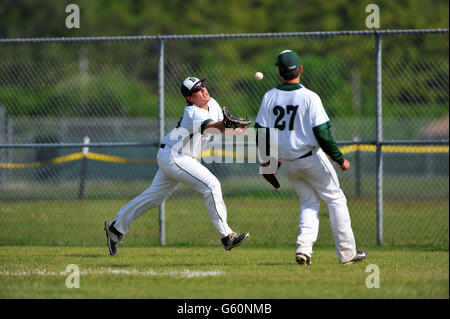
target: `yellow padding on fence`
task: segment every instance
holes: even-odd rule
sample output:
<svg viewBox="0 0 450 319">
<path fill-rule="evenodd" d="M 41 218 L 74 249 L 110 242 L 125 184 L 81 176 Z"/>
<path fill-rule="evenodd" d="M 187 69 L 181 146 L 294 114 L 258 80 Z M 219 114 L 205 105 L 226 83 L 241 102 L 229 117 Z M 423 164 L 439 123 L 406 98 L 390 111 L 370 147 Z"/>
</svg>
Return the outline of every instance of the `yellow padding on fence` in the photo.
<svg viewBox="0 0 450 319">
<path fill-rule="evenodd" d="M 79 152 L 67 155 L 40 162 L 22 163 L 0 163 L 0 168 L 9 169 L 21 169 L 37 167 L 52 164 L 59 164 L 72 161 L 81 160 L 84 156 L 82 152 Z M 381 152 L 388 153 L 449 153 L 449 146 L 398 146 L 384 145 Z M 87 159 L 92 160 L 112 163 L 125 164 L 155 164 L 157 161 L 153 159 L 151 160 L 140 160 L 125 158 L 117 156 L 108 155 L 97 153 L 89 152 L 86 157 Z M 362 144 L 364 145 L 350 145 L 341 147 L 340 149 L 343 154 L 347 154 L 358 151 L 365 152 L 376 152 L 376 146 L 374 145 Z M 202 158 L 213 156 L 222 156 L 236 158 L 246 158 L 246 156 L 232 152 L 227 152 L 223 150 L 217 150 L 214 155 L 214 150 L 210 149 L 203 152 L 198 156 Z"/>
<path fill-rule="evenodd" d="M 40 162 L 22 163 L 0 163 L 0 168 L 11 169 L 21 169 L 39 167 L 44 165 L 55 164 L 59 164 L 73 161 L 80 160 L 84 157 L 82 152 L 78 152 L 63 156 L 58 157 L 48 160 Z M 118 163 L 125 164 L 129 163 L 136 164 L 155 164 L 157 160 L 142 160 L 130 159 L 121 157 L 89 152 L 85 158 L 92 160 L 114 163 Z"/>
<path fill-rule="evenodd" d="M 382 150 L 383 152 L 394 153 L 448 153 L 449 151 L 449 146 L 435 146 L 431 147 L 423 146 L 393 146 L 385 145 L 387 146 L 382 146 Z"/>
<path fill-rule="evenodd" d="M 395 146 L 386 145 L 382 146 L 382 153 L 445 153 L 449 153 L 449 146 Z M 364 152 L 376 152 L 376 145 L 363 144 L 361 145 L 354 145 L 344 146 L 339 148 L 343 154 L 347 154 L 352 153 L 357 151 Z M 211 156 L 222 156 L 236 158 L 247 158 L 247 156 L 235 153 L 235 152 L 230 153 L 223 150 L 216 150 L 215 155 L 213 148 L 202 152 L 199 156 L 203 158 Z"/>
<path fill-rule="evenodd" d="M 414 154 L 423 153 L 449 153 L 449 146 L 412 146 L 404 145 L 400 146 L 388 145 L 382 145 L 382 153 L 416 153 Z M 340 148 L 341 152 L 344 154 L 346 154 L 358 151 L 365 152 L 376 152 L 376 145 L 368 145 L 365 144 L 361 145 L 354 145 L 344 146 Z"/>
<path fill-rule="evenodd" d="M 83 158 L 83 155 L 80 151 L 79 153 L 75 153 L 63 156 L 58 157 L 48 160 L 40 162 L 24 163 L 0 163 L 0 168 L 13 169 L 22 169 L 26 168 L 39 167 L 44 165 L 55 164 L 59 164 L 72 161 L 79 160 Z"/>
<path fill-rule="evenodd" d="M 106 162 L 125 164 L 130 164 L 128 163 L 135 164 L 154 164 L 158 161 L 154 160 L 139 160 L 126 158 L 115 156 L 96 153 L 88 153 L 87 156 L 88 159 Z"/>
<path fill-rule="evenodd" d="M 351 145 L 347 146 L 344 146 L 339 148 L 342 153 L 345 154 L 346 154 L 358 151 L 365 152 L 375 152 L 376 150 L 376 146 L 374 145 Z"/>
<path fill-rule="evenodd" d="M 197 158 L 203 158 L 216 156 L 220 156 L 236 158 L 247 159 L 247 156 L 234 152 L 227 152 L 224 150 L 216 150 L 215 154 L 214 151 L 214 149 L 210 149 L 202 152 Z"/>
</svg>

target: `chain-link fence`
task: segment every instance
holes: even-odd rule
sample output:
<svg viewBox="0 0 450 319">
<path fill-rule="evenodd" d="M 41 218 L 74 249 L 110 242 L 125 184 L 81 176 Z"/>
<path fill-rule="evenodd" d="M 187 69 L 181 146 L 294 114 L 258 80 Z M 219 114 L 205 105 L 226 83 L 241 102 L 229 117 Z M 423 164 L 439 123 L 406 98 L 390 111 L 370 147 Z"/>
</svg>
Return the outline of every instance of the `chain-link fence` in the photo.
<svg viewBox="0 0 450 319">
<path fill-rule="evenodd" d="M 274 63 L 279 52 L 287 48 L 298 52 L 304 69 L 302 84 L 319 94 L 333 124 L 333 134 L 353 167 L 344 173 L 337 169 L 341 185 L 348 199 L 353 228 L 358 245 L 417 245 L 448 247 L 449 177 L 448 172 L 449 98 L 448 29 L 437 30 L 236 35 L 0 40 L 0 245 L 105 245 L 103 220 L 111 220 L 122 206 L 149 186 L 157 169 L 156 156 L 161 135 L 170 131 L 183 113 L 185 102 L 179 91 L 180 83 L 186 76 L 206 77 L 210 94 L 233 113 L 255 119 L 263 94 L 280 82 Z M 239 163 L 233 152 L 223 155 L 235 163 L 205 163 L 221 182 L 230 226 L 237 231 L 249 231 L 253 235 L 248 245 L 295 244 L 300 206 L 293 188 L 281 171 L 278 175 L 282 186 L 275 192 L 258 173 L 258 164 L 244 160 Z M 182 185 L 165 204 L 165 240 L 168 245 L 203 244 L 219 244 L 219 237 L 209 218 L 201 197 Z M 155 208 L 134 222 L 123 245 L 158 245 L 160 241 L 159 209 Z M 326 204 L 321 206 L 318 245 L 333 245 Z M 262 82 L 252 77 L 257 70 L 265 73 Z M 85 137 L 89 138 L 89 148 L 84 147 Z M 247 141 L 247 150 L 252 147 L 254 141 Z"/>
</svg>

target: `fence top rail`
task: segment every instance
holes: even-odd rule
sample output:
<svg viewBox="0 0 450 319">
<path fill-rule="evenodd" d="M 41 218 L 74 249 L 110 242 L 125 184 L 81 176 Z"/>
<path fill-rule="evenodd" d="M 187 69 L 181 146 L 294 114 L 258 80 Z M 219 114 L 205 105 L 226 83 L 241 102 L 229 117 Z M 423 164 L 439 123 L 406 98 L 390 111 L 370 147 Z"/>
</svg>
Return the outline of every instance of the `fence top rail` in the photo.
<svg viewBox="0 0 450 319">
<path fill-rule="evenodd" d="M 15 44 L 38 43 L 75 42 L 91 42 L 126 41 L 138 41 L 161 40 L 180 40 L 187 39 L 191 40 L 198 39 L 221 39 L 244 38 L 286 37 L 318 37 L 341 36 L 360 36 L 383 35 L 406 34 L 419 34 L 442 33 L 449 33 L 449 28 L 440 28 L 436 29 L 398 29 L 376 30 L 335 31 L 294 32 L 288 33 L 260 33 L 238 34 L 221 34 L 187 35 L 167 35 L 145 36 L 113 36 L 91 37 L 80 37 L 40 38 L 22 38 L 0 39 L 0 44 Z"/>
<path fill-rule="evenodd" d="M 160 143 L 156 142 L 119 142 L 115 143 L 91 143 L 87 144 L 81 143 L 40 143 L 8 144 L 0 144 L 0 149 L 11 148 L 76 148 L 89 147 L 96 148 L 125 147 L 159 147 Z M 337 141 L 336 143 L 341 146 L 350 145 L 423 145 L 448 145 L 450 140 L 413 140 L 409 141 L 401 140 L 394 141 L 384 141 L 377 143 L 377 141 Z M 257 145 L 254 143 L 246 143 L 250 145 Z"/>
</svg>

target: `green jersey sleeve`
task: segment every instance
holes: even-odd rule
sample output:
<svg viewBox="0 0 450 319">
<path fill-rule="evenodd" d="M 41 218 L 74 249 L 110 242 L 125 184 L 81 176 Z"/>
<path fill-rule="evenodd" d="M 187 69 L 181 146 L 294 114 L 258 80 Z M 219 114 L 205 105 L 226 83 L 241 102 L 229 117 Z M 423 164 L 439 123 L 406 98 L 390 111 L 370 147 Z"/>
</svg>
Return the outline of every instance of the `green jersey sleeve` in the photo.
<svg viewBox="0 0 450 319">
<path fill-rule="evenodd" d="M 331 130 L 331 122 L 329 121 L 324 123 L 313 128 L 314 134 L 320 146 L 327 155 L 334 161 L 341 165 L 344 163 L 344 157 L 333 138 Z"/>
</svg>

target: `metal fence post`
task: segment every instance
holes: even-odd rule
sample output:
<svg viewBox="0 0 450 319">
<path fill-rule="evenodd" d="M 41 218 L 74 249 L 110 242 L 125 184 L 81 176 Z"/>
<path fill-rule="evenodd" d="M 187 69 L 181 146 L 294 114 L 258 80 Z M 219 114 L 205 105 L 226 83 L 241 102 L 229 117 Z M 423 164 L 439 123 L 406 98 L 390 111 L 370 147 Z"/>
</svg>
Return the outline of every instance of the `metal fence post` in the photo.
<svg viewBox="0 0 450 319">
<path fill-rule="evenodd" d="M 382 49 L 381 45 L 382 41 L 380 33 L 375 33 L 375 54 L 376 62 L 375 60 L 376 72 L 376 167 L 377 171 L 376 176 L 377 221 L 377 245 L 381 246 L 383 241 L 383 191 L 382 182 L 383 178 L 382 161 Z"/>
<path fill-rule="evenodd" d="M 0 103 L 0 144 L 5 144 L 7 143 L 6 136 L 7 120 L 6 122 L 6 113 L 4 107 Z M 0 171 L 0 190 L 5 183 L 6 185 L 6 171 L 7 170 L 3 171 L 4 170 Z M 7 159 L 6 153 L 7 149 L 3 150 L 0 150 L 0 162 L 6 162 L 6 157 Z"/>
<path fill-rule="evenodd" d="M 80 181 L 78 195 L 78 199 L 80 200 L 84 199 L 84 195 L 85 185 L 87 170 L 87 161 L 88 161 L 87 157 L 89 152 L 89 148 L 88 146 L 84 146 L 82 149 L 82 156 L 83 154 L 80 176 Z M 90 145 L 90 139 L 87 135 L 86 137 L 85 135 L 83 144 L 86 145 Z"/>
<path fill-rule="evenodd" d="M 164 135 L 164 40 L 158 38 L 158 117 L 159 135 L 159 139 L 160 143 Z M 159 205 L 159 225 L 160 241 L 160 245 L 166 245 L 165 220 L 165 200 Z"/>
</svg>

